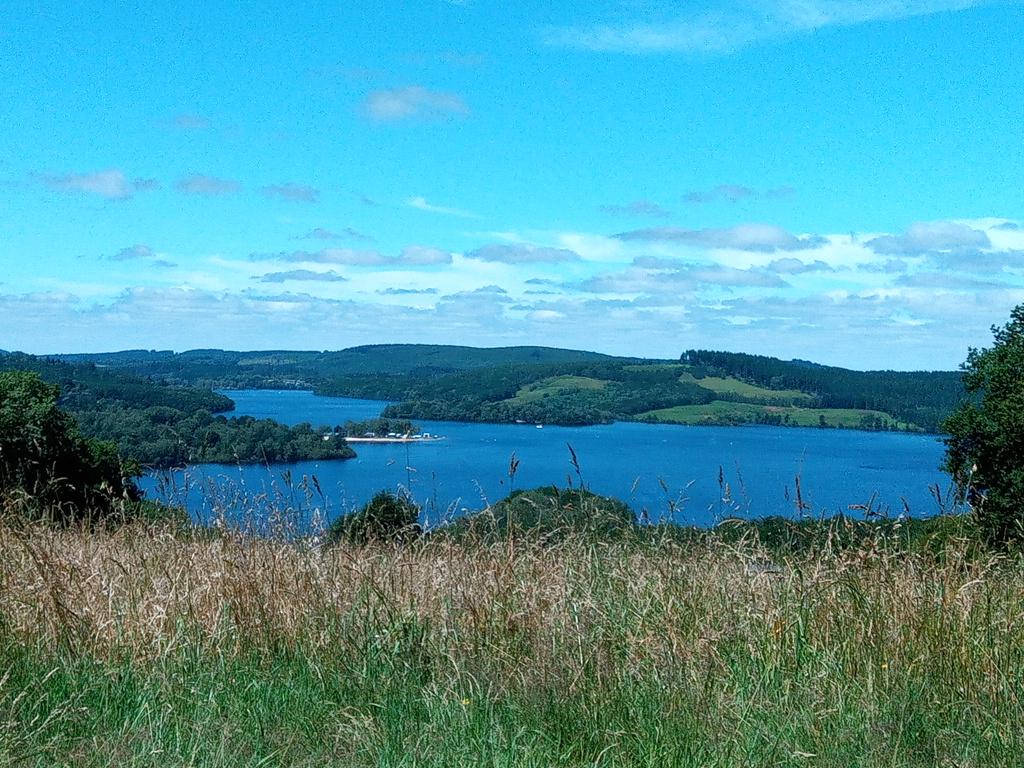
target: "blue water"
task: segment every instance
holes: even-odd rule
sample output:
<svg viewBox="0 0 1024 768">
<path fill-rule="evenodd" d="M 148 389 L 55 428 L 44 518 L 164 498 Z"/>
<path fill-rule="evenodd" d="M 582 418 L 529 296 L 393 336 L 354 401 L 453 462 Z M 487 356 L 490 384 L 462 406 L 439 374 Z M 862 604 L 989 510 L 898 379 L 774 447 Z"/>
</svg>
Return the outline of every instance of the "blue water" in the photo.
<svg viewBox="0 0 1024 768">
<path fill-rule="evenodd" d="M 939 470 L 944 448 L 937 436 L 758 426 L 742 427 L 692 427 L 622 423 L 589 427 L 477 424 L 416 421 L 422 429 L 447 438 L 434 444 L 356 444 L 358 459 L 265 466 L 196 465 L 170 475 L 147 478 L 143 486 L 151 495 L 185 502 L 196 519 L 208 523 L 222 508 L 251 509 L 259 505 L 302 508 L 303 526 L 313 514 L 329 520 L 366 502 L 377 490 L 407 488 L 423 507 L 429 524 L 505 497 L 511 488 L 584 483 L 591 490 L 626 500 L 638 515 L 708 526 L 724 516 L 796 515 L 796 477 L 808 515 L 849 512 L 852 505 L 867 505 L 881 513 L 927 515 L 940 510 L 930 486 L 948 487 L 948 480 Z M 318 397 L 307 391 L 226 391 L 236 404 L 236 414 L 272 418 L 287 424 L 331 425 L 377 416 L 386 403 L 375 401 Z M 513 482 L 507 475 L 512 454 L 521 461 Z M 578 456 L 580 473 L 571 465 L 569 444 Z"/>
</svg>

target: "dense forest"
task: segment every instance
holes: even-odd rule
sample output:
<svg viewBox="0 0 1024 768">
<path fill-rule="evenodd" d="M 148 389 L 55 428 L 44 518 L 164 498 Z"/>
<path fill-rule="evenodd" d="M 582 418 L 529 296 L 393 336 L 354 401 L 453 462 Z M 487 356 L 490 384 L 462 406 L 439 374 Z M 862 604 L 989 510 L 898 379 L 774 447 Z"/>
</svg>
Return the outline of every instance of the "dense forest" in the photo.
<svg viewBox="0 0 1024 768">
<path fill-rule="evenodd" d="M 146 465 L 167 467 L 199 462 L 242 463 L 351 458 L 355 455 L 341 434 L 322 432 L 305 423 L 291 428 L 270 420 L 224 416 L 235 406 L 229 398 L 209 390 L 152 381 L 89 363 L 72 363 L 17 354 L 0 354 L 0 371 L 31 371 L 60 389 L 60 406 L 73 416 L 81 433 L 86 437 L 116 443 L 123 457 Z"/>
<path fill-rule="evenodd" d="M 858 371 L 747 354 L 689 350 L 676 360 L 647 360 L 541 347 L 476 348 L 438 345 L 372 345 L 331 352 L 241 352 L 202 349 L 179 353 L 140 350 L 97 355 L 64 356 L 66 360 L 95 363 L 166 384 L 224 388 L 307 388 L 323 395 L 371 398 L 393 402 L 382 415 L 389 418 L 583 425 L 622 420 L 688 424 L 764 424 L 937 432 L 941 421 L 965 396 L 959 372 Z"/>
<path fill-rule="evenodd" d="M 882 411 L 900 420 L 933 431 L 966 395 L 960 372 L 927 372 L 857 371 L 799 361 L 785 361 L 765 356 L 689 349 L 680 359 L 705 376 L 728 376 L 775 390 L 795 389 L 814 395 L 816 406 L 827 408 L 843 408 Z"/>
</svg>

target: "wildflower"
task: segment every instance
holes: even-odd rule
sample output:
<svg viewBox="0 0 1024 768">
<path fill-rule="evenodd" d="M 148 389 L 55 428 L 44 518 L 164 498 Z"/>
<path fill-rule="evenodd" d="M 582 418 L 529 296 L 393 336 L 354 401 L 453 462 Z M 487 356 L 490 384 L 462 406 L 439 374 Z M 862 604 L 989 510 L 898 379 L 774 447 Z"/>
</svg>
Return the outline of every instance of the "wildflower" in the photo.
<svg viewBox="0 0 1024 768">
<path fill-rule="evenodd" d="M 469 706 L 471 702 L 469 698 L 463 698 L 461 704 L 462 702 L 463 707 L 467 707 Z"/>
<path fill-rule="evenodd" d="M 880 666 L 882 671 L 886 671 L 889 669 L 889 665 L 887 662 L 883 662 Z"/>
</svg>

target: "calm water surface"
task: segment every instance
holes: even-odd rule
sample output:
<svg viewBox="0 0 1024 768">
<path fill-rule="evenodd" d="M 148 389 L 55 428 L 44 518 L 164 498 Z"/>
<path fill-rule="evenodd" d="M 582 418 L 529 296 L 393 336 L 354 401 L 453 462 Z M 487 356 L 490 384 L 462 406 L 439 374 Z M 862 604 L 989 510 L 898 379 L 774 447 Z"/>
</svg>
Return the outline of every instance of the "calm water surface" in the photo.
<svg viewBox="0 0 1024 768">
<path fill-rule="evenodd" d="M 796 477 L 812 514 L 831 514 L 864 504 L 883 512 L 923 515 L 939 511 L 930 485 L 946 489 L 949 481 L 939 470 L 944 448 L 936 436 L 774 427 L 690 427 L 625 423 L 585 427 L 477 424 L 416 421 L 422 429 L 447 438 L 434 444 L 356 444 L 358 459 L 259 466 L 195 465 L 185 470 L 146 479 L 144 486 L 151 496 L 168 496 L 186 503 L 195 519 L 207 523 L 224 507 L 229 517 L 258 506 L 302 508 L 301 526 L 313 515 L 329 520 L 366 502 L 377 490 L 407 488 L 423 506 L 429 523 L 502 499 L 511 487 L 508 470 L 513 453 L 521 461 L 513 485 L 519 489 L 549 484 L 585 483 L 592 491 L 625 499 L 639 516 L 645 511 L 653 520 L 668 516 L 679 522 L 708 525 L 726 515 L 796 515 Z M 236 404 L 236 415 L 272 418 L 286 424 L 332 425 L 378 416 L 385 402 L 321 397 L 303 391 L 226 391 Z M 567 443 L 576 451 L 580 473 L 572 466 Z"/>
</svg>

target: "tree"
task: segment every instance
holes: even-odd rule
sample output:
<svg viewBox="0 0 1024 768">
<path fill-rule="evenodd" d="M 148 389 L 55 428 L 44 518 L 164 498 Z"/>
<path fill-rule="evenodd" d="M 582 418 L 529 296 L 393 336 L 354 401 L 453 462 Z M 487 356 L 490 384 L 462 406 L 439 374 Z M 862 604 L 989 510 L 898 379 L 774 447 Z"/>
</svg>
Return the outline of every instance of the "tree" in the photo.
<svg viewBox="0 0 1024 768">
<path fill-rule="evenodd" d="M 595 494 L 585 489 L 560 489 L 554 485 L 527 490 L 515 490 L 507 497 L 482 512 L 453 521 L 444 529 L 448 534 L 461 535 L 471 533 L 482 536 L 486 540 L 503 539 L 507 537 L 536 536 L 548 541 L 556 541 L 569 536 L 583 536 L 606 540 L 633 530 L 635 518 L 628 506 L 620 500 Z"/>
<path fill-rule="evenodd" d="M 138 502 L 140 494 L 130 476 L 138 473 L 138 466 L 124 466 L 114 445 L 81 437 L 73 419 L 58 406 L 59 388 L 44 382 L 36 373 L 20 371 L 0 372 L 0 501 L 18 499 L 25 509 L 66 522 L 87 517 L 102 518 L 127 502 Z"/>
<path fill-rule="evenodd" d="M 421 529 L 418 520 L 420 508 L 408 497 L 383 490 L 377 493 L 362 509 L 337 519 L 326 532 L 325 540 L 327 544 L 337 544 L 343 541 L 361 545 L 375 542 L 404 541 L 412 540 L 420 535 Z"/>
<path fill-rule="evenodd" d="M 972 506 L 986 535 L 995 542 L 1024 538 L 1024 303 L 1013 310 L 1009 322 L 1003 327 L 993 326 L 994 344 L 988 350 L 971 348 L 962 367 L 965 388 L 969 396 L 944 422 L 943 427 L 947 434 L 945 467 L 957 484 L 962 498 Z"/>
</svg>

